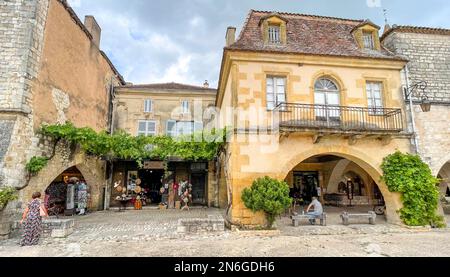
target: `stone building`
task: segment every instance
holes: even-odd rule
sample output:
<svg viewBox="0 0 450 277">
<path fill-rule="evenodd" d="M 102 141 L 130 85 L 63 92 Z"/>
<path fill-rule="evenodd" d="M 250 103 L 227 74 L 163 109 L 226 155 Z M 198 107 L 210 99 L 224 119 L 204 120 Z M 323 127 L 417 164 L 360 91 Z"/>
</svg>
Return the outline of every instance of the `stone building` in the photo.
<svg viewBox="0 0 450 277">
<path fill-rule="evenodd" d="M 207 128 L 215 109 L 216 89 L 210 88 L 206 81 L 204 86 L 197 86 L 173 83 L 119 86 L 115 88 L 113 123 L 114 132 L 121 131 L 137 136 L 141 135 L 150 136 L 168 135 L 174 137 L 181 135 L 188 135 Z M 144 190 L 148 190 L 147 195 L 156 204 L 160 203 L 159 189 L 162 185 L 161 180 L 167 170 L 173 173 L 170 179 L 174 179 L 178 184 L 187 179 L 193 186 L 193 200 L 194 204 L 219 207 L 221 203 L 226 202 L 226 190 L 222 190 L 222 196 L 225 191 L 225 197 L 219 197 L 221 192 L 216 181 L 216 164 L 212 161 L 193 162 L 174 159 L 169 162 L 167 169 L 165 167 L 165 162 L 157 160 L 145 161 L 143 168 L 139 168 L 136 161 L 118 161 L 114 163 L 113 174 L 113 184 L 119 183 L 128 185 L 139 179 Z M 111 206 L 118 205 L 114 199 L 123 193 L 111 189 Z"/>
<path fill-rule="evenodd" d="M 264 217 L 245 208 L 241 198 L 243 189 L 250 186 L 256 178 L 266 176 L 288 181 L 293 195 L 297 194 L 307 202 L 313 196 L 320 196 L 324 202 L 345 205 L 352 196 L 356 204 L 366 205 L 384 201 L 387 207 L 387 221 L 400 222 L 397 212 L 402 206 L 399 195 L 391 192 L 381 180 L 382 171 L 380 167 L 384 157 L 398 150 L 409 153 L 411 135 L 406 129 L 405 106 L 402 95 L 401 72 L 408 61 L 387 50 L 380 43 L 378 26 L 369 21 L 365 21 L 298 14 L 257 11 L 251 10 L 239 36 L 235 39 L 236 28 L 228 27 L 220 77 L 216 105 L 221 111 L 220 118 L 222 126 L 233 126 L 234 133 L 227 147 L 227 153 L 222 158 L 221 178 L 227 187 L 230 214 L 229 219 L 236 225 L 259 225 L 264 223 Z"/>
<path fill-rule="evenodd" d="M 391 28 L 387 27 L 382 38 L 383 44 L 391 51 L 409 60 L 407 67 L 402 73 L 402 84 L 404 88 L 414 88 L 417 83 L 426 82 L 425 93 L 421 88 L 412 90 L 412 116 L 410 106 L 407 104 L 409 120 L 414 119 L 415 138 L 416 150 L 420 155 L 430 166 L 434 174 L 443 180 L 441 188 L 442 195 L 449 196 L 450 172 L 450 30 L 433 28 L 395 25 Z M 420 106 L 424 97 L 428 98 L 432 105 L 430 112 L 423 112 Z M 409 99 L 405 92 L 405 100 L 409 104 Z"/>
<path fill-rule="evenodd" d="M 21 188 L 19 204 L 28 201 L 33 192 L 38 191 L 43 192 L 56 179 L 61 179 L 61 174 L 69 169 L 68 175 L 82 175 L 90 186 L 92 199 L 91 208 L 96 209 L 102 207 L 101 192 L 106 185 L 103 162 L 86 157 L 79 151 L 70 149 L 60 143 L 55 148 L 55 142 L 41 136 L 38 131 L 41 125 L 71 122 L 78 127 L 91 127 L 96 130 L 109 130 L 111 113 L 110 105 L 112 88 L 117 85 L 124 84 L 124 81 L 105 54 L 99 49 L 101 30 L 93 16 L 87 16 L 83 24 L 65 0 L 9 0 L 0 2 L 0 182 L 0 186 L 10 186 Z M 51 158 L 48 165 L 36 176 L 30 177 L 24 167 L 33 156 L 42 156 Z"/>
</svg>

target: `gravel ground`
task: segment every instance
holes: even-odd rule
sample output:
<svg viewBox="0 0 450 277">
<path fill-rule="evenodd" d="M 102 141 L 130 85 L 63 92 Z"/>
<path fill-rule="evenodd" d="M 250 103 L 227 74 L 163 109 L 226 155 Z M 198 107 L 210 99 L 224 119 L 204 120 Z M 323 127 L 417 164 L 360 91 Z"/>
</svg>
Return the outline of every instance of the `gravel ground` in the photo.
<svg viewBox="0 0 450 277">
<path fill-rule="evenodd" d="M 443 256 L 450 257 L 450 229 L 437 230 L 417 229 L 409 229 L 381 222 L 375 226 L 367 225 L 352 225 L 348 227 L 336 224 L 325 227 L 317 226 L 302 226 L 296 228 L 289 226 L 289 218 L 284 218 L 278 221 L 279 231 L 271 232 L 243 231 L 208 234 L 182 235 L 176 233 L 177 220 L 181 217 L 194 218 L 223 214 L 221 210 L 207 209 L 196 209 L 181 214 L 175 211 L 129 211 L 122 213 L 113 212 L 97 213 L 76 219 L 76 232 L 66 239 L 44 238 L 38 247 L 18 247 L 18 238 L 0 242 L 0 257 L 162 257 L 177 257 L 181 256 L 198 257 L 271 257 L 275 256 L 304 257 L 312 257 L 323 256 L 327 257 L 364 256 L 374 257 L 403 256 Z"/>
</svg>

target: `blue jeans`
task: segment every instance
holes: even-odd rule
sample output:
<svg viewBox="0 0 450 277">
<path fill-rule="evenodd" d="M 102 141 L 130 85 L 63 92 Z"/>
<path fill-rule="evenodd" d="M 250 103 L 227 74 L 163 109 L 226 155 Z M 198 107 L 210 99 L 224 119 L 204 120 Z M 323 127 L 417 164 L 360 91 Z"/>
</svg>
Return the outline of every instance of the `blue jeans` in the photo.
<svg viewBox="0 0 450 277">
<path fill-rule="evenodd" d="M 315 219 L 319 218 L 322 214 L 323 213 L 314 212 L 310 212 L 306 214 L 312 218 L 310 219 Z"/>
</svg>

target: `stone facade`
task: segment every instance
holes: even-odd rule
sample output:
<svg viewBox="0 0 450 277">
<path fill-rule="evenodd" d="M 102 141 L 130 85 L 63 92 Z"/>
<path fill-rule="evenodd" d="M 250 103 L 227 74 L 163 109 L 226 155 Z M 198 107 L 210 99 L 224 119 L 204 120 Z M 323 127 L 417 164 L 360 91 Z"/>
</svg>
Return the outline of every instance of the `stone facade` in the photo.
<svg viewBox="0 0 450 277">
<path fill-rule="evenodd" d="M 427 93 L 431 101 L 438 103 L 445 103 L 450 104 L 450 35 L 422 33 L 397 32 L 395 29 L 385 37 L 383 41 L 383 45 L 398 55 L 402 55 L 410 61 L 408 64 L 409 78 L 412 84 L 419 81 L 428 81 Z M 420 97 L 416 95 L 413 99 L 420 101 Z"/>
<path fill-rule="evenodd" d="M 361 172 L 366 186 L 365 195 L 371 198 L 372 188 L 378 187 L 386 203 L 386 218 L 388 222 L 401 223 L 397 211 L 403 207 L 399 194 L 391 192 L 381 178 L 382 174 L 381 166 L 383 158 L 399 150 L 405 152 L 410 152 L 410 135 L 404 127 L 407 123 L 401 118 L 401 130 L 372 132 L 368 129 L 348 130 L 345 121 L 360 122 L 368 127 L 374 121 L 373 114 L 357 115 L 351 113 L 362 108 L 368 108 L 370 103 L 369 85 L 377 82 L 380 88 L 383 109 L 392 109 L 404 115 L 405 109 L 401 86 L 401 72 L 407 61 L 395 55 L 379 59 L 356 57 L 346 53 L 339 56 L 325 52 L 331 48 L 337 53 L 345 52 L 347 48 L 336 42 L 318 55 L 308 55 L 309 48 L 294 54 L 296 49 L 286 47 L 259 49 L 263 39 L 258 26 L 259 19 L 248 20 L 238 40 L 224 51 L 216 105 L 220 110 L 221 126 L 233 126 L 234 132 L 229 141 L 227 154 L 221 161 L 226 170 L 222 173 L 228 188 L 229 209 L 228 220 L 236 225 L 260 225 L 266 223 L 262 213 L 254 213 L 245 207 L 241 197 L 244 189 L 250 187 L 257 178 L 266 176 L 287 182 L 294 189 L 293 171 L 298 170 L 302 172 L 313 171 L 319 175 L 316 185 L 322 191 L 337 186 L 348 168 L 348 163 L 336 170 L 337 165 L 321 160 L 330 157 L 348 161 Z M 322 126 L 318 110 L 323 109 L 324 103 L 320 89 L 316 91 L 316 84 L 325 79 L 336 86 L 335 105 L 342 106 L 335 126 Z M 343 38 L 351 34 L 344 31 L 324 28 L 304 29 L 296 36 L 293 21 L 303 15 L 287 14 L 289 22 L 291 46 L 307 38 L 318 44 L 324 44 L 323 40 L 316 37 L 328 37 Z M 287 107 L 273 109 L 269 104 L 274 101 L 275 79 L 277 83 L 277 99 L 281 91 L 284 95 L 279 102 Z M 311 20 L 323 27 L 329 19 L 319 17 Z M 330 24 L 346 25 L 349 21 L 331 20 Z M 370 51 L 380 57 L 382 53 L 376 49 Z M 346 108 L 351 112 L 344 116 Z M 307 161 L 319 157 L 318 161 Z M 384 113 L 386 119 L 385 123 L 390 120 Z M 330 179 L 337 181 L 329 184 Z M 366 119 L 371 122 L 362 122 Z"/>
<path fill-rule="evenodd" d="M 207 127 L 210 122 L 208 114 L 209 108 L 214 108 L 216 96 L 216 90 L 205 86 L 197 86 L 174 83 L 167 83 L 163 84 L 130 85 L 115 87 L 115 93 L 113 115 L 113 131 L 124 131 L 134 136 L 143 135 L 139 131 L 140 121 L 151 122 L 155 124 L 155 131 L 150 135 L 167 135 L 176 136 L 189 130 L 177 127 L 190 122 L 196 131 L 203 127 Z M 221 199 L 220 189 L 216 174 L 215 162 L 208 162 L 207 172 L 194 172 L 191 168 L 192 163 L 179 161 L 169 163 L 171 170 L 174 174 L 175 181 L 179 183 L 185 180 L 192 180 L 192 175 L 204 174 L 206 182 L 204 194 L 204 205 L 211 207 L 225 207 L 224 203 L 227 199 Z M 113 183 L 119 182 L 126 183 L 126 177 L 129 171 L 137 171 L 136 165 L 118 162 L 114 165 Z M 122 194 L 111 188 L 111 206 L 119 204 L 114 199 Z M 188 102 L 189 109 L 183 111 L 182 102 Z M 151 109 L 145 110 L 147 104 L 151 100 Z M 174 128 L 169 130 L 169 125 Z M 167 123 L 172 121 L 173 125 Z"/>
<path fill-rule="evenodd" d="M 54 142 L 40 135 L 38 131 L 42 123 L 55 124 L 70 121 L 79 127 L 91 127 L 97 131 L 110 129 L 109 104 L 111 100 L 111 87 L 124 83 L 123 79 L 93 39 L 93 35 L 75 14 L 65 0 L 12 0 L 0 2 L 0 129 L 0 186 L 10 186 L 18 188 L 27 187 L 26 191 L 21 191 L 18 205 L 12 202 L 2 214 L 10 214 L 10 210 L 21 208 L 20 204 L 28 200 L 31 191 L 43 191 L 53 180 L 48 176 L 31 177 L 28 187 L 29 176 L 25 168 L 28 161 L 35 156 L 53 157 L 62 164 L 77 165 L 74 154 L 61 161 L 62 157 L 54 154 Z M 104 186 L 104 164 L 96 165 L 89 169 L 99 171 L 92 174 L 101 178 L 90 178 L 95 182 L 92 187 Z M 51 176 L 62 173 L 66 168 L 54 167 L 63 170 L 59 173 L 51 172 Z M 96 201 L 101 199 L 96 192 Z M 91 158 L 87 157 L 88 165 Z M 95 33 L 97 38 L 101 33 Z M 95 203 L 96 208 L 101 203 Z"/>
<path fill-rule="evenodd" d="M 397 54 L 402 55 L 410 61 L 408 64 L 408 72 L 410 85 L 420 81 L 426 81 L 428 84 L 426 91 L 433 104 L 430 112 L 424 114 L 418 104 L 421 99 L 417 94 L 414 98 L 415 102 L 413 113 L 414 112 L 417 135 L 419 153 L 422 157 L 430 166 L 436 177 L 446 163 L 450 161 L 450 126 L 449 122 L 450 116 L 450 30 L 436 29 L 416 27 L 411 29 L 406 27 L 398 26 L 388 32 L 383 38 L 383 42 L 386 47 Z M 406 86 L 405 76 L 403 79 L 403 85 Z"/>
</svg>

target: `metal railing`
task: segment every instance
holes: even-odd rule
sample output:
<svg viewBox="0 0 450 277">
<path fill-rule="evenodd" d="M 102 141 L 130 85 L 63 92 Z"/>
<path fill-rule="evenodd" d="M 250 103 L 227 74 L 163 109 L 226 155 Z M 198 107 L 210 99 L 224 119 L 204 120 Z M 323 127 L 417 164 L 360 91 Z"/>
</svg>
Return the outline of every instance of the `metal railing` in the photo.
<svg viewBox="0 0 450 277">
<path fill-rule="evenodd" d="M 320 105 L 308 104 L 280 103 L 274 110 L 274 125 L 282 128 L 305 129 L 325 129 L 343 131 L 370 132 L 400 132 L 404 130 L 403 115 L 401 109 L 372 108 L 341 106 Z"/>
</svg>

